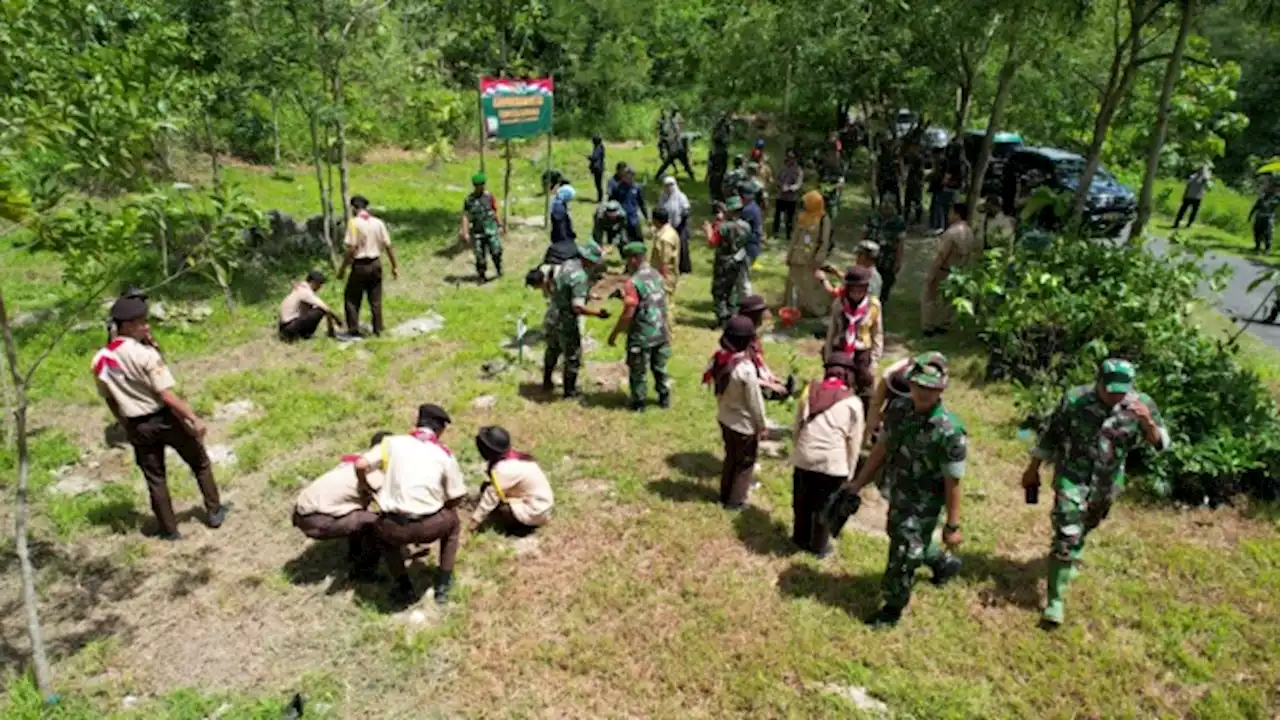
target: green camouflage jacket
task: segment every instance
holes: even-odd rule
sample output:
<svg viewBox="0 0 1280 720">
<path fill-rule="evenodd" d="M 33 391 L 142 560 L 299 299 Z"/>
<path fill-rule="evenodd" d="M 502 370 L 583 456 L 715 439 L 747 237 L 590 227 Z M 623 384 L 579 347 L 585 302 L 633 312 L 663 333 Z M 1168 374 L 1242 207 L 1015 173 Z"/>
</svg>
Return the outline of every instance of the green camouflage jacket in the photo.
<svg viewBox="0 0 1280 720">
<path fill-rule="evenodd" d="M 1127 408 L 1135 400 L 1139 400 L 1149 408 L 1162 436 L 1162 449 L 1169 444 L 1167 427 L 1155 403 L 1145 393 L 1131 393 L 1112 409 L 1103 405 L 1094 386 L 1079 386 L 1068 391 L 1058 405 L 1032 453 L 1034 457 L 1054 463 L 1057 475 L 1078 484 L 1097 484 L 1113 483 L 1122 478 L 1126 455 L 1145 439 L 1140 423 Z"/>
<path fill-rule="evenodd" d="M 896 397 L 889 403 L 885 416 L 887 450 L 884 469 L 884 482 L 890 490 L 890 506 L 922 514 L 937 513 L 944 503 L 944 475 L 958 479 L 964 475 L 967 451 L 967 435 L 961 421 L 940 402 L 927 413 L 918 413 L 910 397 Z"/>
<path fill-rule="evenodd" d="M 660 346 L 669 342 L 667 319 L 667 301 L 664 288 L 664 280 L 661 274 L 651 266 L 646 265 L 638 270 L 628 281 L 627 294 L 634 293 L 638 303 L 634 314 L 628 327 L 627 346 L 645 348 Z"/>
<path fill-rule="evenodd" d="M 478 195 L 474 192 L 467 195 L 463 204 L 463 211 L 467 214 L 469 225 L 469 234 L 473 237 L 489 237 L 496 236 L 499 231 L 498 217 L 495 196 L 487 190 Z"/>
<path fill-rule="evenodd" d="M 896 270 L 898 256 L 902 251 L 899 240 L 899 236 L 906 231 L 906 224 L 901 215 L 895 215 L 886 221 L 877 213 L 868 220 L 866 226 L 867 238 L 879 244 L 880 252 L 876 260 L 876 267 L 891 273 Z"/>
<path fill-rule="evenodd" d="M 608 218 L 602 205 L 595 214 L 592 237 L 595 242 L 603 246 L 607 243 L 618 244 L 623 237 L 627 226 L 625 213 L 619 213 L 612 221 Z"/>
<path fill-rule="evenodd" d="M 572 258 L 562 264 L 556 275 L 552 292 L 551 303 L 558 323 L 577 323 L 577 317 L 573 311 L 574 306 L 585 306 L 590 286 L 590 279 L 579 258 Z"/>
<path fill-rule="evenodd" d="M 732 258 L 741 250 L 745 249 L 752 236 L 751 226 L 744 220 L 740 218 L 731 220 L 725 220 L 719 228 L 720 240 L 716 247 L 715 264 L 730 264 L 738 262 Z"/>
<path fill-rule="evenodd" d="M 723 189 L 726 197 L 739 194 L 740 187 L 747 181 L 747 175 L 745 169 L 735 168 L 730 170 L 725 174 L 723 182 Z"/>
</svg>

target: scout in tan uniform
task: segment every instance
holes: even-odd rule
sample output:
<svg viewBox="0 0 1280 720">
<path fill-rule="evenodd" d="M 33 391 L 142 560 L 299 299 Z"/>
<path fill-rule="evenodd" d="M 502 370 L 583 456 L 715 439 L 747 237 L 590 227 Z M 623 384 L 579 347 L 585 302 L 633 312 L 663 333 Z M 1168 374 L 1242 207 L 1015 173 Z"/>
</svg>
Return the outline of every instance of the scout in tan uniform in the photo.
<svg viewBox="0 0 1280 720">
<path fill-rule="evenodd" d="M 118 299 L 111 309 L 111 318 L 117 325 L 119 335 L 96 354 L 91 365 L 98 391 L 126 433 L 135 451 L 135 459 L 146 480 L 152 508 L 159 524 L 159 537 L 168 540 L 181 540 L 167 485 L 165 447 L 173 447 L 194 473 L 205 503 L 207 525 L 215 529 L 222 525 L 230 506 L 222 504 L 212 473 L 212 465 L 202 442 L 207 428 L 187 403 L 174 392 L 175 380 L 156 349 L 142 341 L 150 337 L 146 303 L 134 296 Z"/>
<path fill-rule="evenodd" d="M 653 211 L 652 220 L 654 231 L 653 246 L 648 263 L 662 275 L 664 288 L 667 299 L 669 314 L 674 312 L 673 302 L 680 275 L 679 266 L 680 236 L 677 230 L 669 223 L 669 214 L 666 208 L 658 207 Z"/>
<path fill-rule="evenodd" d="M 359 312 L 363 300 L 366 295 L 370 305 L 374 335 L 380 335 L 383 329 L 382 312 L 382 275 L 381 254 L 385 251 L 390 261 L 393 278 L 398 278 L 398 265 L 386 225 L 368 212 L 368 200 L 358 195 L 351 198 L 352 215 L 345 241 L 346 255 L 337 275 L 339 279 L 343 278 L 348 266 L 352 270 L 344 291 L 344 299 L 346 322 L 350 334 L 357 337 L 360 333 Z"/>
<path fill-rule="evenodd" d="M 476 437 L 476 446 L 488 466 L 488 479 L 482 488 L 480 501 L 472 516 L 470 528 L 474 530 L 487 519 L 496 520 L 498 525 L 512 534 L 525 535 L 550 521 L 555 496 L 544 473 L 531 456 L 513 450 L 508 432 L 503 427 L 489 426 L 480 429 Z"/>
<path fill-rule="evenodd" d="M 954 203 L 948 217 L 949 225 L 939 240 L 937 253 L 933 263 L 926 275 L 921 302 L 921 321 L 923 333 L 926 337 L 945 333 L 954 317 L 954 308 L 939 296 L 940 286 L 950 273 L 952 268 L 958 268 L 981 261 L 982 245 L 967 222 L 968 208 L 967 203 Z"/>
<path fill-rule="evenodd" d="M 417 595 L 405 566 L 404 546 L 416 543 L 427 544 L 440 541 L 440 560 L 434 595 L 437 604 L 445 604 L 452 586 L 452 574 L 459 543 L 460 525 L 455 508 L 468 494 L 459 465 L 449 449 L 438 438 L 452 421 L 448 413 L 437 405 L 425 404 L 419 407 L 415 429 L 408 434 L 390 436 L 355 461 L 355 472 L 363 490 L 370 493 L 369 476 L 371 470 L 381 470 L 385 481 L 375 497 L 381 513 L 374 527 L 388 569 L 396 584 L 391 597 L 395 603 L 407 605 L 417 600 Z"/>
<path fill-rule="evenodd" d="M 281 340 L 289 342 L 313 337 L 321 321 L 327 321 L 329 336 L 333 338 L 335 323 L 341 328 L 341 322 L 327 304 L 318 297 L 317 293 L 327 281 L 325 277 L 320 271 L 311 271 L 304 282 L 295 283 L 281 305 L 278 322 L 278 333 Z"/>
<path fill-rule="evenodd" d="M 347 537 L 349 541 L 348 556 L 354 566 L 355 574 L 367 577 L 371 576 L 378 557 L 371 530 L 378 519 L 378 514 L 368 509 L 373 497 L 383 484 L 383 474 L 376 471 L 366 473 L 367 488 L 362 488 L 355 472 L 355 462 L 360 455 L 346 455 L 339 464 L 307 485 L 297 497 L 292 524 L 309 538 L 320 540 Z M 370 443 L 371 447 L 378 448 L 390 432 L 375 433 Z"/>
</svg>

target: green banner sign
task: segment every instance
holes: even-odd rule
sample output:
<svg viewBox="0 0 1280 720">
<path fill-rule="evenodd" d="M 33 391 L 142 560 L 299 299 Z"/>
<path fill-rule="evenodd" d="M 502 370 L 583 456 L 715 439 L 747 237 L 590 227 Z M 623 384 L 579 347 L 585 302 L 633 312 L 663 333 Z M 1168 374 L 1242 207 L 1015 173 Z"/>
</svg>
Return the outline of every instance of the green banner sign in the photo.
<svg viewBox="0 0 1280 720">
<path fill-rule="evenodd" d="M 551 132 L 553 113 L 553 82 L 551 78 L 531 79 L 481 78 L 480 85 L 482 113 L 486 136 L 490 138 L 503 139 L 534 136 Z"/>
</svg>

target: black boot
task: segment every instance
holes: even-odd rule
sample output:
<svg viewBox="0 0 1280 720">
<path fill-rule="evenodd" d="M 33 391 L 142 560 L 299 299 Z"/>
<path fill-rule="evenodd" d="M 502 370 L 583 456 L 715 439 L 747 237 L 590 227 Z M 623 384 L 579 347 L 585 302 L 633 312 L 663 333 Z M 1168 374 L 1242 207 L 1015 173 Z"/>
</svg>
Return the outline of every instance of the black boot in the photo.
<svg viewBox="0 0 1280 720">
<path fill-rule="evenodd" d="M 543 392 L 548 393 L 552 392 L 554 388 L 553 376 L 554 366 L 550 366 L 544 365 L 543 372 L 543 378 L 541 388 Z"/>
<path fill-rule="evenodd" d="M 937 565 L 933 567 L 933 574 L 932 583 L 938 586 L 942 586 L 957 575 L 962 570 L 962 561 L 956 556 L 949 554 L 945 554 L 939 561 Z"/>
<path fill-rule="evenodd" d="M 398 607 L 404 608 L 416 603 L 419 597 L 410 580 L 406 577 L 398 581 L 390 593 L 390 600 L 392 604 Z"/>
<path fill-rule="evenodd" d="M 493 262 L 494 263 L 495 271 L 497 277 L 503 277 L 502 260 L 496 257 Z"/>
<path fill-rule="evenodd" d="M 447 603 L 452 589 L 453 584 L 452 571 L 440 571 L 434 589 L 434 600 L 437 605 L 443 605 Z"/>
<path fill-rule="evenodd" d="M 865 619 L 864 623 L 869 626 L 874 630 L 882 630 L 889 629 L 897 625 L 901 617 L 903 608 L 886 605 L 875 613 Z"/>
<path fill-rule="evenodd" d="M 645 400 L 632 400 L 629 404 L 629 409 L 634 412 L 644 412 L 645 408 Z"/>
<path fill-rule="evenodd" d="M 579 396 L 577 385 L 577 375 L 566 372 L 563 378 L 564 394 L 564 398 L 569 399 L 575 398 Z"/>
<path fill-rule="evenodd" d="M 487 269 L 479 265 L 476 270 L 478 278 L 478 284 L 484 284 L 487 280 Z"/>
<path fill-rule="evenodd" d="M 671 397 L 670 393 L 664 393 L 659 395 L 658 403 L 661 408 L 665 409 L 669 409 L 671 406 Z"/>
</svg>

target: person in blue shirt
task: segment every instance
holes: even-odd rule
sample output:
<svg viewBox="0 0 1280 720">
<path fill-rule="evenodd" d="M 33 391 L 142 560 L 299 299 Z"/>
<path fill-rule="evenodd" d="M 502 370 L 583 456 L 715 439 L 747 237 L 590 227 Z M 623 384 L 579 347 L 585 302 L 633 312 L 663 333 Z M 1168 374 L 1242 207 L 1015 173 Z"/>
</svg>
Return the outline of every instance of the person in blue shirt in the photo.
<svg viewBox="0 0 1280 720">
<path fill-rule="evenodd" d="M 620 203 L 627 219 L 629 241 L 642 241 L 642 227 L 649 217 L 643 194 L 643 188 L 635 183 L 635 173 L 633 168 L 624 165 L 621 171 L 619 182 L 610 195 L 610 199 Z"/>
<path fill-rule="evenodd" d="M 751 230 L 750 238 L 745 248 L 747 255 L 747 261 L 739 281 L 740 297 L 752 295 L 750 277 L 751 267 L 762 252 L 763 236 L 763 212 L 755 196 L 755 188 L 752 183 L 748 183 L 740 188 L 740 194 L 743 202 L 743 206 L 740 217 L 750 226 Z"/>
<path fill-rule="evenodd" d="M 551 205 L 550 215 L 551 219 L 550 240 L 553 245 L 559 242 L 572 241 L 576 239 L 576 234 L 573 228 L 571 215 L 569 209 L 569 204 L 576 195 L 575 189 L 567 183 L 559 186 L 555 192 L 555 197 Z"/>
<path fill-rule="evenodd" d="M 606 198 L 610 199 L 614 198 L 615 191 L 621 183 L 621 177 L 627 166 L 625 162 L 618 162 L 615 167 L 615 173 L 609 179 L 606 186 Z"/>
<path fill-rule="evenodd" d="M 587 157 L 589 166 L 589 170 L 593 178 L 597 194 L 596 204 L 604 201 L 604 196 L 602 186 L 603 176 L 605 165 L 605 152 L 601 136 L 597 135 L 592 138 L 593 147 L 591 152 Z"/>
</svg>

